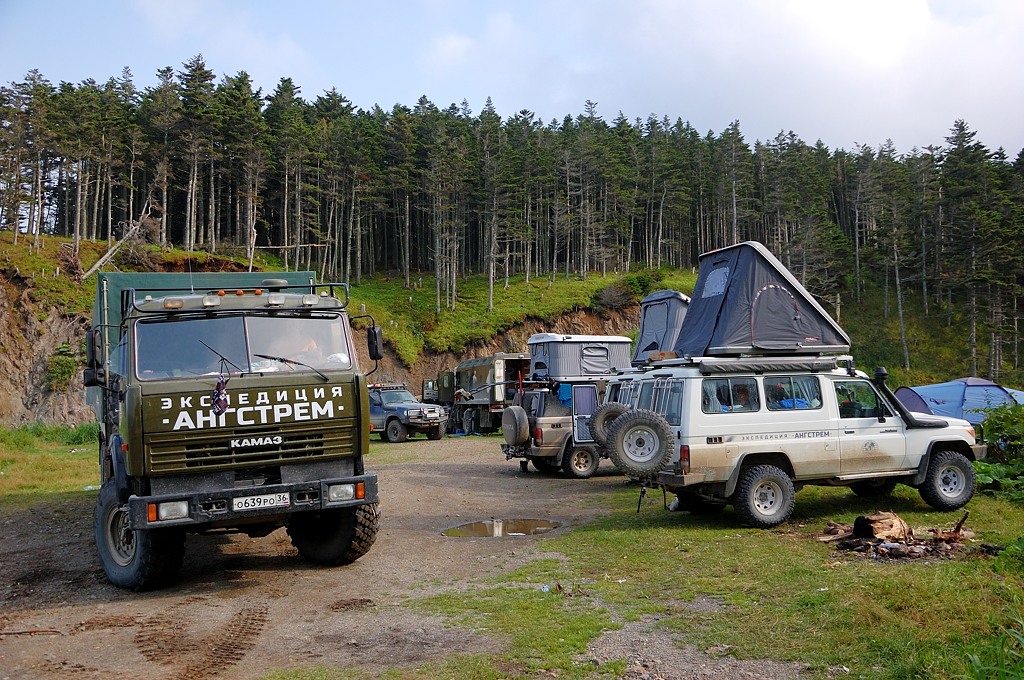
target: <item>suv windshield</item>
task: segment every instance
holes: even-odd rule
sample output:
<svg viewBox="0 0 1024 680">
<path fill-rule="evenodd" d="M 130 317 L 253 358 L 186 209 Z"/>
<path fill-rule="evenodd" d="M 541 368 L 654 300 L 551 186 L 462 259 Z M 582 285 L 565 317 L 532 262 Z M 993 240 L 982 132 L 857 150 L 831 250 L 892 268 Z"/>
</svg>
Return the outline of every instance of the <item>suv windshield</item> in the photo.
<svg viewBox="0 0 1024 680">
<path fill-rule="evenodd" d="M 245 316 L 240 315 L 209 318 L 173 319 L 150 319 L 139 321 L 137 328 L 136 366 L 140 380 L 152 380 L 231 372 L 309 371 L 313 369 L 349 369 L 352 365 L 348 348 L 348 338 L 341 315 L 327 315 L 315 317 L 271 316 Z"/>
<path fill-rule="evenodd" d="M 414 403 L 418 400 L 407 390 L 383 390 L 381 393 L 381 399 L 383 404 Z"/>
</svg>

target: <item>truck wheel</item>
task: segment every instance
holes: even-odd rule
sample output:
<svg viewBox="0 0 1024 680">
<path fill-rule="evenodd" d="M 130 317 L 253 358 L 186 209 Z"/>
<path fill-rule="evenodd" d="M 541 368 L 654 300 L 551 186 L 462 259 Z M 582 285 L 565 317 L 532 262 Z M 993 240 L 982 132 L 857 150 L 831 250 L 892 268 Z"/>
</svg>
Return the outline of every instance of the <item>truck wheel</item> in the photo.
<svg viewBox="0 0 1024 680">
<path fill-rule="evenodd" d="M 564 457 L 562 465 L 562 470 L 569 476 L 576 479 L 586 479 L 591 477 L 597 470 L 599 466 L 600 458 L 596 451 L 590 448 L 584 447 L 578 447 L 573 449 Z"/>
<path fill-rule="evenodd" d="M 293 545 L 302 557 L 319 564 L 334 566 L 350 564 L 368 552 L 375 541 L 379 526 L 380 516 L 378 502 L 354 507 L 295 514 L 287 525 L 287 532 Z"/>
<path fill-rule="evenodd" d="M 609 402 L 598 407 L 590 417 L 589 426 L 591 435 L 597 444 L 604 448 L 608 448 L 608 428 L 610 424 L 629 409 L 627 405 L 616 402 Z"/>
<path fill-rule="evenodd" d="M 184 532 L 179 529 L 165 529 L 133 530 L 129 529 L 127 508 L 119 504 L 117 490 L 112 482 L 102 484 L 94 514 L 95 539 L 101 563 L 109 581 L 118 587 L 136 591 L 155 589 L 169 584 L 175 578 L 182 564 L 184 553 Z"/>
<path fill-rule="evenodd" d="M 771 528 L 784 522 L 789 518 L 794 506 L 795 489 L 791 479 L 784 471 L 774 465 L 759 465 L 745 469 L 742 473 L 732 500 L 736 512 L 744 524 L 757 528 Z"/>
<path fill-rule="evenodd" d="M 505 409 L 502 418 L 502 431 L 505 441 L 510 445 L 518 445 L 526 443 L 529 439 L 529 429 L 528 416 L 525 410 L 522 406 L 514 405 Z"/>
<path fill-rule="evenodd" d="M 398 443 L 405 442 L 408 436 L 407 429 L 403 423 L 396 419 L 391 419 L 386 423 L 385 432 L 387 441 L 394 443 Z"/>
<path fill-rule="evenodd" d="M 660 414 L 649 410 L 635 410 L 631 409 L 619 416 L 608 429 L 608 444 L 609 456 L 618 470 L 628 476 L 640 479 L 652 478 L 669 464 L 674 446 L 674 440 L 670 426 Z"/>
<path fill-rule="evenodd" d="M 443 437 L 445 430 L 445 425 L 438 425 L 427 430 L 426 435 L 429 440 L 439 440 Z"/>
<path fill-rule="evenodd" d="M 871 480 L 854 483 L 850 487 L 854 494 L 860 497 L 869 498 L 879 498 L 889 496 L 894 490 L 898 482 L 892 478 L 883 478 L 879 479 Z"/>
<path fill-rule="evenodd" d="M 531 456 L 529 459 L 537 470 L 544 473 L 555 473 L 559 471 L 559 466 L 554 462 L 554 458 L 550 457 L 543 457 Z"/>
<path fill-rule="evenodd" d="M 976 486 L 976 476 L 971 462 L 959 452 L 945 450 L 934 453 L 930 460 L 924 482 L 918 490 L 925 503 L 938 510 L 947 511 L 963 507 L 973 496 Z"/>
</svg>

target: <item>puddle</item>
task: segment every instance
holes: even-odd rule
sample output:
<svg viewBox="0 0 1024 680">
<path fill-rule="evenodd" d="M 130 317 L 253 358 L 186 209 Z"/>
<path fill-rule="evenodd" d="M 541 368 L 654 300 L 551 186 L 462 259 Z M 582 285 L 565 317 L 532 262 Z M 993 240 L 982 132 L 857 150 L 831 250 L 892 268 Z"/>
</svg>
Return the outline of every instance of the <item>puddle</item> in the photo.
<svg viewBox="0 0 1024 680">
<path fill-rule="evenodd" d="M 470 537 L 510 537 L 543 534 L 561 526 L 561 522 L 538 519 L 493 519 L 468 523 L 447 529 L 441 532 L 444 536 L 461 538 Z"/>
</svg>

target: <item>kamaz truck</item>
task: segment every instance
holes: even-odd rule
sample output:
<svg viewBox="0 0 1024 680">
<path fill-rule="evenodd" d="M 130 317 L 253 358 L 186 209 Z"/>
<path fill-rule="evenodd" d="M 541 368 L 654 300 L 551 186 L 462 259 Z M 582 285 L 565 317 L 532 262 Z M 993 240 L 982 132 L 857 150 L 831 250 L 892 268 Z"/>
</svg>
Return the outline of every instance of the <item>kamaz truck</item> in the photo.
<svg viewBox="0 0 1024 680">
<path fill-rule="evenodd" d="M 377 475 L 364 469 L 370 431 L 367 383 L 357 359 L 348 313 L 349 292 L 346 284 L 316 283 L 314 273 L 99 273 L 84 375 L 87 397 L 99 421 L 99 464 L 101 485 L 95 509 L 95 538 L 102 567 L 113 585 L 132 590 L 157 589 L 173 581 L 182 565 L 186 533 L 240 532 L 257 538 L 284 526 L 300 556 L 324 565 L 347 565 L 367 553 L 376 538 L 379 522 Z M 368 356 L 375 361 L 383 357 L 381 330 L 370 319 L 367 332 Z"/>
</svg>

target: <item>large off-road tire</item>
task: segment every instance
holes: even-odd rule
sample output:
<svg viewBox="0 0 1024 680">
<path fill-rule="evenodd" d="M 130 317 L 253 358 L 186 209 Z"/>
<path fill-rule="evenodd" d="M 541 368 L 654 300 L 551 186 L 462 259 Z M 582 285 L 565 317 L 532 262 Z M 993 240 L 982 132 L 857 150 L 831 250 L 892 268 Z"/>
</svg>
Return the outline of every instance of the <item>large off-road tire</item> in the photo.
<svg viewBox="0 0 1024 680">
<path fill-rule="evenodd" d="M 849 488 L 858 496 L 866 498 L 881 498 L 891 495 L 895 488 L 898 482 L 895 478 L 880 478 L 853 483 Z"/>
<path fill-rule="evenodd" d="M 976 488 L 976 476 L 972 463 L 963 455 L 957 452 L 944 450 L 932 454 L 923 484 L 919 488 L 920 495 L 926 503 L 937 510 L 948 511 L 961 508 L 971 500 Z"/>
<path fill-rule="evenodd" d="M 380 515 L 378 503 L 352 507 L 295 514 L 286 526 L 293 545 L 303 557 L 316 563 L 331 566 L 350 564 L 368 552 L 375 541 L 378 532 Z"/>
<path fill-rule="evenodd" d="M 408 436 L 408 432 L 406 426 L 395 417 L 386 423 L 385 430 L 386 440 L 393 443 L 398 443 L 405 442 Z"/>
<path fill-rule="evenodd" d="M 510 445 L 518 445 L 526 443 L 529 439 L 529 430 L 528 415 L 524 408 L 516 404 L 505 409 L 502 416 L 502 431 L 505 441 Z"/>
<path fill-rule="evenodd" d="M 631 477 L 643 480 L 652 478 L 669 465 L 674 447 L 674 439 L 670 426 L 660 414 L 649 410 L 629 410 L 617 418 L 608 429 L 608 445 L 609 457 L 619 471 Z"/>
<path fill-rule="evenodd" d="M 576 479 L 586 479 L 591 477 L 597 471 L 600 461 L 600 457 L 594 449 L 586 447 L 577 447 L 572 449 L 564 456 L 562 464 L 562 470 L 570 477 Z"/>
<path fill-rule="evenodd" d="M 537 470 L 541 472 L 550 474 L 557 473 L 560 468 L 553 457 L 530 456 L 529 459 Z"/>
<path fill-rule="evenodd" d="M 791 479 L 784 471 L 774 465 L 758 465 L 743 470 L 732 499 L 733 506 L 742 523 L 755 528 L 770 528 L 785 522 L 792 513 L 795 497 L 795 489 Z"/>
<path fill-rule="evenodd" d="M 156 589 L 167 585 L 173 581 L 180 569 L 183 561 L 185 534 L 179 529 L 129 530 L 127 507 L 119 504 L 117 490 L 114 484 L 108 481 L 102 485 L 95 508 L 94 517 L 95 540 L 101 563 L 108 580 L 117 587 L 138 591 Z"/>
<path fill-rule="evenodd" d="M 602 447 L 608 448 L 608 431 L 609 425 L 630 408 L 625 404 L 614 402 L 609 402 L 598 407 L 590 417 L 589 426 L 591 434 L 596 443 Z"/>
<path fill-rule="evenodd" d="M 426 431 L 426 435 L 429 440 L 441 440 L 445 432 L 445 427 L 443 424 L 431 428 Z"/>
</svg>

